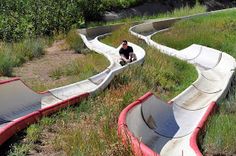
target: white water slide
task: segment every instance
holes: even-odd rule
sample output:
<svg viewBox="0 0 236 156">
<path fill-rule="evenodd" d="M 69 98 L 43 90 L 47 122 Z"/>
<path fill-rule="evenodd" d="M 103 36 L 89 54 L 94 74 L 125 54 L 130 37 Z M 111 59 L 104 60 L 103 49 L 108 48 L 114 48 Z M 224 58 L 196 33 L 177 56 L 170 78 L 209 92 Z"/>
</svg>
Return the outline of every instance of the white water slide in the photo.
<svg viewBox="0 0 236 156">
<path fill-rule="evenodd" d="M 175 98 L 168 104 L 160 100 L 150 92 L 127 107 L 121 114 L 119 120 L 119 133 L 123 136 L 124 140 L 131 139 L 133 149 L 136 155 L 172 155 L 176 156 L 197 155 L 201 155 L 196 144 L 196 139 L 198 132 L 202 127 L 206 119 L 218 101 L 226 94 L 236 66 L 234 58 L 225 53 L 213 49 L 198 45 L 193 45 L 185 49 L 180 51 L 158 44 L 151 40 L 151 36 L 156 32 L 165 30 L 170 27 L 173 23 L 182 18 L 153 22 L 149 22 L 135 26 L 130 29 L 131 33 L 145 40 L 148 44 L 157 48 L 166 54 L 180 58 L 194 64 L 199 72 L 199 76 L 197 80 L 183 92 Z M 118 29 L 120 25 L 115 26 L 110 26 L 79 30 L 81 37 L 88 48 L 104 55 L 110 62 L 110 66 L 101 73 L 83 81 L 62 87 L 50 90 L 43 93 L 36 93 L 29 88 L 19 79 L 15 79 L 0 82 L 0 145 L 2 144 L 14 134 L 18 131 L 35 122 L 43 116 L 47 115 L 67 106 L 76 103 L 89 95 L 102 90 L 109 84 L 113 77 L 128 66 L 120 66 L 118 62 L 119 59 L 118 48 L 114 48 L 99 42 L 98 38 L 103 35 L 109 33 L 113 30 Z M 133 47 L 138 59 L 135 63 L 142 63 L 144 59 L 145 53 L 143 49 L 136 45 L 130 43 Z"/>
<path fill-rule="evenodd" d="M 114 48 L 110 46 L 106 45 L 98 41 L 99 36 L 109 33 L 113 30 L 118 29 L 119 25 L 111 26 L 100 27 L 88 29 L 82 29 L 78 30 L 82 39 L 88 48 L 105 56 L 110 62 L 110 66 L 102 72 L 83 81 L 47 91 L 43 93 L 37 93 L 33 91 L 23 83 L 20 79 L 16 78 L 9 80 L 0 82 L 0 145 L 4 143 L 8 139 L 18 131 L 35 122 L 43 116 L 48 115 L 60 109 L 70 105 L 75 104 L 84 98 L 88 96 L 104 89 L 111 81 L 115 75 L 119 73 L 130 65 L 135 64 L 139 64 L 143 63 L 145 52 L 142 48 L 134 44 L 129 43 L 133 48 L 137 56 L 137 61 L 125 66 L 121 66 L 119 63 L 119 55 L 118 48 Z"/>
<path fill-rule="evenodd" d="M 152 35 L 161 31 L 167 31 L 176 21 L 183 20 L 206 14 L 197 15 L 179 18 L 175 18 L 156 21 L 150 21 L 131 27 L 130 32 L 134 35 L 146 41 L 146 43 L 158 49 L 165 54 L 173 56 L 186 61 L 194 65 L 198 72 L 198 79 L 184 91 L 168 103 L 162 101 L 151 93 L 148 93 L 124 109 L 120 115 L 118 125 L 119 123 L 119 128 L 118 132 L 126 143 L 130 143 L 135 155 L 154 156 L 152 155 L 171 156 L 187 156 L 202 155 L 197 145 L 197 135 L 202 128 L 207 118 L 213 110 L 217 102 L 225 96 L 229 89 L 236 65 L 234 58 L 223 52 L 203 46 L 194 44 L 180 51 L 157 43 L 151 39 Z"/>
</svg>

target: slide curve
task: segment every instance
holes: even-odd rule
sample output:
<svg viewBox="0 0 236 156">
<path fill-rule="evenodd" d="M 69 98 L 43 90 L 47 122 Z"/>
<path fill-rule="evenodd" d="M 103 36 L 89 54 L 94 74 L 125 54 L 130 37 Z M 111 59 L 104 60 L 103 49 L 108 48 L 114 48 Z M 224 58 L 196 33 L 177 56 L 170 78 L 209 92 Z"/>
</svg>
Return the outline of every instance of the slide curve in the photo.
<svg viewBox="0 0 236 156">
<path fill-rule="evenodd" d="M 164 31 L 168 31 L 175 22 L 198 16 L 203 16 L 215 13 L 219 11 L 212 12 L 190 16 L 153 21 L 149 21 L 141 24 L 136 25 L 130 28 L 130 32 L 134 35 L 144 40 L 148 44 L 158 49 L 162 52 L 168 55 L 173 56 L 186 61 L 194 65 L 198 72 L 198 79 L 184 91 L 168 103 L 164 102 L 150 92 L 141 97 L 124 109 L 120 115 L 118 123 L 118 134 L 123 138 L 124 143 L 130 143 L 135 155 L 150 156 L 155 156 L 159 155 L 166 156 L 198 156 L 202 155 L 197 145 L 197 137 L 199 132 L 203 127 L 208 117 L 215 107 L 217 102 L 223 98 L 227 93 L 230 86 L 236 65 L 235 59 L 226 53 L 204 46 L 194 44 L 180 51 L 157 43 L 150 38 L 156 33 Z"/>
<path fill-rule="evenodd" d="M 6 81 L 0 81 L 0 146 L 6 141 L 13 135 L 19 131 L 23 129 L 29 125 L 38 121 L 42 117 L 50 114 L 70 105 L 75 104 L 87 97 L 105 89 L 111 81 L 115 75 L 119 74 L 119 73 L 130 65 L 135 64 L 139 64 L 143 63 L 145 55 L 145 51 L 140 47 L 132 43 L 128 43 L 133 47 L 135 53 L 137 56 L 137 61 L 131 63 L 122 67 L 119 63 L 119 51 L 118 53 L 120 47 L 116 48 L 107 45 L 100 42 L 98 38 L 114 30 L 119 28 L 120 25 L 115 25 L 113 26 L 106 26 L 87 29 L 79 29 L 78 32 L 86 46 L 90 49 L 105 56 L 110 62 L 110 66 L 108 67 L 102 72 L 85 80 L 65 86 L 57 88 L 41 93 L 37 93 L 33 91 L 28 87 L 18 78 L 11 79 Z"/>
</svg>

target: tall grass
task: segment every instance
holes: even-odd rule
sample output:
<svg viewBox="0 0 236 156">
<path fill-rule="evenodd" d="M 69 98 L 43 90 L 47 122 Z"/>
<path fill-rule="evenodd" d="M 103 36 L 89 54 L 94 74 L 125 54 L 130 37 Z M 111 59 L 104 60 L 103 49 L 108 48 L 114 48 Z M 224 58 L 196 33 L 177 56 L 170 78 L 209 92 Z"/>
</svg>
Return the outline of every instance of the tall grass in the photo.
<svg viewBox="0 0 236 156">
<path fill-rule="evenodd" d="M 140 45 L 146 50 L 147 54 L 146 61 L 143 67 L 140 66 L 132 67 L 120 75 L 116 76 L 107 90 L 95 97 L 81 102 L 79 107 L 71 107 L 63 110 L 49 117 L 43 119 L 37 124 L 31 126 L 27 129 L 25 139 L 20 142 L 13 145 L 9 155 L 25 155 L 39 146 L 49 147 L 46 154 L 58 152 L 62 154 L 71 155 L 132 155 L 130 149 L 123 146 L 117 135 L 117 121 L 119 114 L 123 109 L 127 105 L 148 91 L 151 90 L 159 95 L 164 99 L 169 99 L 180 93 L 183 90 L 196 79 L 197 74 L 195 70 L 191 65 L 160 53 L 154 49 L 146 46 L 146 44 L 128 34 L 128 26 L 122 28 L 122 30 L 114 32 L 111 36 L 104 39 L 103 41 L 114 46 L 118 46 L 124 38 L 130 41 Z M 135 17 L 131 19 L 132 21 L 164 17 L 188 15 L 193 8 L 187 8 L 180 10 L 181 14 L 176 11 L 174 13 L 170 13 L 149 17 Z M 67 42 L 72 43 L 72 49 L 77 49 L 76 41 L 78 38 L 74 36 L 74 32 L 72 30 L 68 35 Z M 61 76 L 61 69 L 63 70 L 62 75 L 68 73 L 63 71 L 65 69 L 61 68 L 51 75 L 57 75 Z M 198 6 L 200 7 L 191 13 L 204 12 L 206 8 Z M 43 88 L 38 83 L 35 88 Z M 77 68 L 71 72 L 73 73 L 77 73 Z M 104 23 L 96 23 L 96 26 L 100 24 L 104 25 Z M 128 21 L 125 19 L 117 22 Z M 43 87 L 47 88 L 49 84 L 47 84 Z M 82 73 L 86 71 L 78 70 Z M 13 66 L 11 63 L 7 66 Z M 84 59 L 86 62 L 87 58 Z"/>
<path fill-rule="evenodd" d="M 176 9 L 171 12 L 165 13 L 167 14 L 162 14 L 158 16 L 152 16 L 156 18 L 157 17 L 179 17 L 188 15 L 192 15 L 200 13 L 202 13 L 206 12 L 207 9 L 206 6 L 202 5 L 198 2 L 196 2 L 196 3 L 193 7 L 187 6 L 189 5 L 179 8 L 180 9 Z"/>
<path fill-rule="evenodd" d="M 19 66 L 26 62 L 27 61 L 31 60 L 34 58 L 38 58 L 45 54 L 44 49 L 49 42 L 49 39 L 27 39 L 20 42 L 14 43 L 3 43 L 3 44 L 0 49 L 0 76 L 12 76 L 12 68 L 15 67 Z"/>
</svg>

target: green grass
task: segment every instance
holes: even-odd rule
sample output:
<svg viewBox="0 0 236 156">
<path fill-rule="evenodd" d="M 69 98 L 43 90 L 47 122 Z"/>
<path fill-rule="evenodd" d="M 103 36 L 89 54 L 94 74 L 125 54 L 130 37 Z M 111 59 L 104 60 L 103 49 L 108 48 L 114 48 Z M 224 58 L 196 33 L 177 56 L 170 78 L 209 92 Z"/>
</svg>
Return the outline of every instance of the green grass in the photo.
<svg viewBox="0 0 236 156">
<path fill-rule="evenodd" d="M 231 55 L 236 59 L 236 19 L 235 17 L 236 11 L 226 11 L 228 12 L 219 13 L 203 17 L 198 17 L 193 19 L 181 21 L 175 24 L 170 31 L 158 34 L 153 37 L 154 40 L 162 44 L 178 49 L 182 49 L 194 43 L 203 45 L 217 49 L 227 53 Z M 235 84 L 234 84 L 228 96 L 220 105 L 219 111 L 210 119 L 206 129 L 202 135 L 203 138 L 200 144 L 202 145 L 203 151 L 206 154 L 214 155 L 220 154 L 227 155 L 231 155 L 235 154 L 236 140 L 235 138 L 236 134 L 235 128 L 236 122 L 236 97 Z"/>
<path fill-rule="evenodd" d="M 102 40 L 105 43 L 113 46 L 116 47 L 121 44 L 122 40 L 123 39 L 127 39 L 125 40 L 131 41 L 143 47 L 147 53 L 147 55 L 145 59 L 146 64 L 144 64 L 144 67 L 134 73 L 142 80 L 145 80 L 146 85 L 151 89 L 157 90 L 164 91 L 164 95 L 170 93 L 168 97 L 172 97 L 176 95 L 185 88 L 195 79 L 197 74 L 195 70 L 192 65 L 190 65 L 173 57 L 170 57 L 166 55 L 159 52 L 153 48 L 147 46 L 141 41 L 134 37 L 128 33 L 126 33 L 128 28 L 130 27 L 130 25 L 126 25 L 117 31 L 113 32 L 112 35 L 107 37 Z M 161 86 L 164 88 L 159 88 Z M 185 76 L 188 75 L 188 77 Z"/>
<path fill-rule="evenodd" d="M 143 66 L 138 65 L 131 67 L 121 74 L 115 77 L 108 89 L 96 96 L 82 102 L 79 107 L 69 108 L 50 117 L 51 120 L 57 119 L 51 126 L 46 126 L 40 135 L 43 136 L 49 133 L 47 129 L 55 128 L 52 137 L 41 139 L 41 142 L 46 142 L 46 145 L 51 147 L 53 152 L 63 152 L 67 155 L 132 155 L 130 149 L 123 146 L 121 141 L 117 135 L 117 122 L 120 112 L 129 104 L 150 90 L 159 95 L 162 99 L 169 100 L 181 92 L 193 82 L 197 77 L 197 72 L 193 66 L 177 59 L 163 54 L 152 48 L 147 46 L 144 42 L 139 40 L 127 33 L 128 29 L 130 25 L 125 25 L 121 30 L 113 32 L 111 36 L 106 37 L 103 42 L 116 46 L 119 45 L 123 38 L 127 39 L 143 47 L 147 53 L 146 60 Z M 34 149 L 38 145 L 37 143 L 31 146 L 30 150 Z M 19 146 L 19 143 L 13 146 L 15 147 Z M 20 145 L 25 143 L 21 142 Z"/>
<path fill-rule="evenodd" d="M 34 124 L 29 127 L 26 131 L 26 139 L 25 139 L 23 144 L 17 144 L 13 145 L 11 150 L 9 151 L 8 155 L 11 156 L 23 156 L 27 155 L 28 151 L 33 148 L 35 147 L 34 143 L 39 143 L 40 138 L 42 137 L 41 134 L 46 127 L 51 125 L 56 122 L 55 121 L 53 118 L 51 118 L 46 117 L 42 119 L 39 124 Z"/>
<path fill-rule="evenodd" d="M 109 66 L 109 61 L 103 56 L 94 52 L 88 52 L 81 58 L 76 59 L 78 60 L 73 61 L 69 64 L 65 66 L 63 66 L 52 71 L 51 70 L 50 77 L 51 77 L 55 79 L 60 79 L 61 77 L 70 76 L 75 76 L 77 77 L 76 81 L 82 80 L 99 73 L 107 67 Z"/>
<path fill-rule="evenodd" d="M 17 67 L 30 60 L 41 57 L 43 54 L 44 56 L 44 49 L 50 42 L 50 40 L 46 38 L 43 38 L 39 39 L 26 39 L 20 42 L 12 43 L 2 43 L 2 44 L 0 48 L 0 76 L 12 76 L 12 71 L 13 67 Z"/>
<path fill-rule="evenodd" d="M 194 43 L 203 45 L 214 48 L 226 52 L 235 57 L 236 57 L 236 20 L 235 16 L 236 12 L 234 9 L 234 11 L 230 11 L 202 17 L 198 17 L 188 20 L 184 20 L 176 23 L 170 31 L 157 34 L 153 36 L 153 40 L 157 42 L 177 49 L 181 49 L 185 48 Z"/>
</svg>

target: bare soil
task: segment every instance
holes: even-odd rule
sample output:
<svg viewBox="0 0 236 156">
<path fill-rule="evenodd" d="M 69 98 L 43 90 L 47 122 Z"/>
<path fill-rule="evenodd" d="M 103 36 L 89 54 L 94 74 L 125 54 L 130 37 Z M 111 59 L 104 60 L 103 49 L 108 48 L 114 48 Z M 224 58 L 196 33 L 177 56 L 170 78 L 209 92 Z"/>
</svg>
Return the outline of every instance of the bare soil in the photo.
<svg viewBox="0 0 236 156">
<path fill-rule="evenodd" d="M 61 41 L 56 41 L 53 43 L 51 47 L 45 49 L 45 55 L 38 59 L 35 59 L 24 64 L 20 67 L 17 67 L 13 69 L 13 75 L 17 77 L 20 77 L 23 81 L 34 89 L 38 91 L 42 91 L 45 89 L 49 89 L 53 87 L 56 87 L 64 85 L 69 82 L 71 82 L 71 77 L 62 77 L 58 79 L 53 79 L 55 78 L 50 77 L 50 73 L 54 70 L 67 65 L 78 58 L 83 57 L 83 55 L 77 53 L 73 50 L 68 50 L 67 46 L 64 40 L 59 40 Z"/>
</svg>

